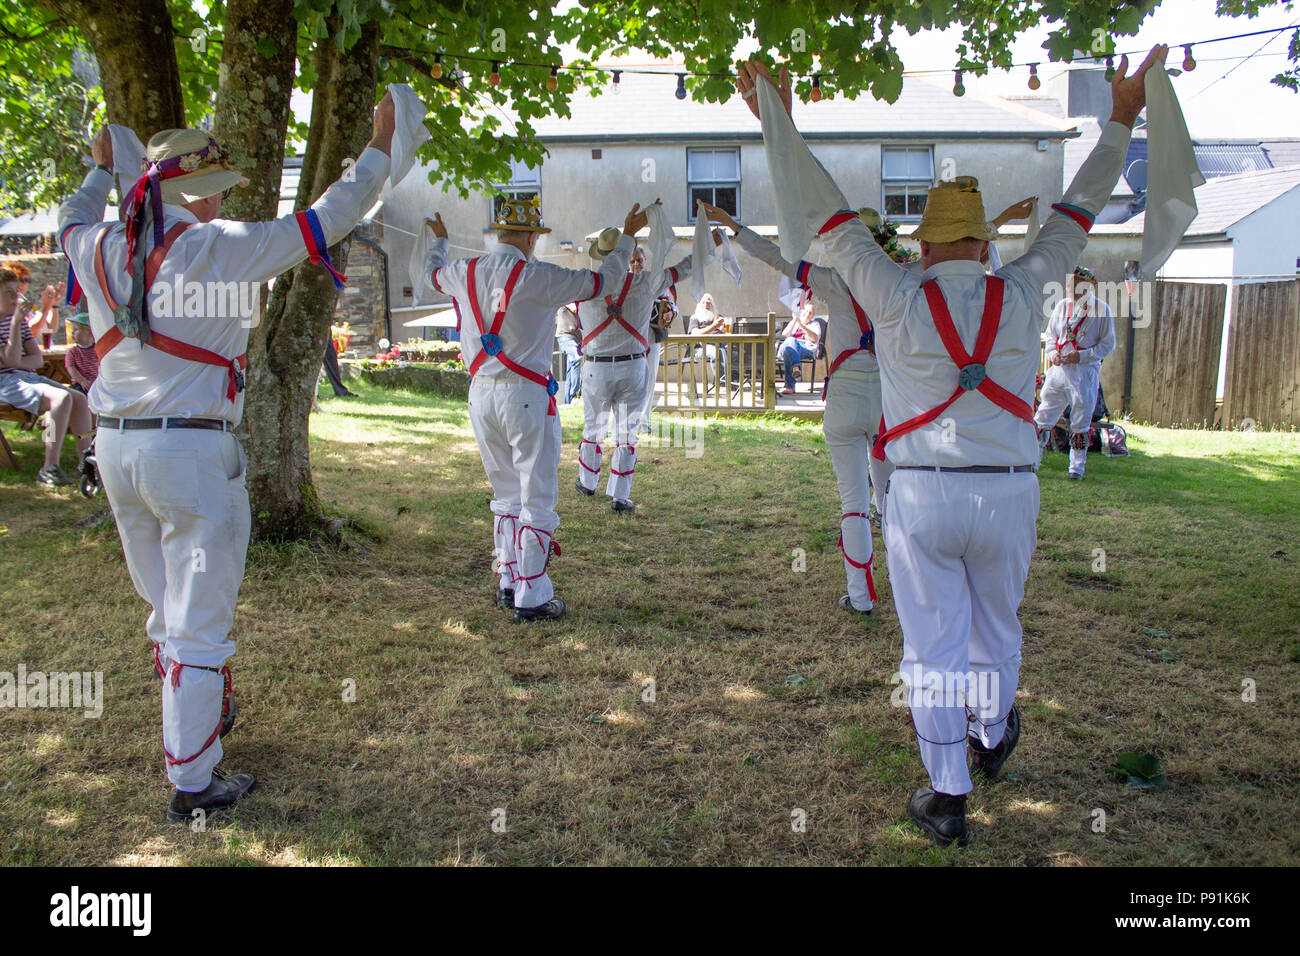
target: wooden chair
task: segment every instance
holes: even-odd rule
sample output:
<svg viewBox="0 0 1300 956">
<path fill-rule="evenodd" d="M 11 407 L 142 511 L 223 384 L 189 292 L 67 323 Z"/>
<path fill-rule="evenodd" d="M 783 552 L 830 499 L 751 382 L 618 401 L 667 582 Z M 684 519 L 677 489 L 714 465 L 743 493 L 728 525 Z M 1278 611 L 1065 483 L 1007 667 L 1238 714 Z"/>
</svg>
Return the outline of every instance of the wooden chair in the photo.
<svg viewBox="0 0 1300 956">
<path fill-rule="evenodd" d="M 4 403 L 0 403 L 0 422 L 9 421 L 19 422 L 22 430 L 29 430 L 34 427 L 38 417 L 27 412 Z M 20 471 L 19 464 L 3 433 L 4 428 L 0 427 L 0 464 L 5 465 L 10 471 Z"/>
<path fill-rule="evenodd" d="M 802 366 L 806 363 L 810 364 L 810 373 L 808 377 L 810 392 L 815 393 L 817 389 L 818 381 L 816 373 L 818 360 L 822 362 L 823 374 L 828 370 L 828 361 L 826 349 L 827 325 L 827 318 L 817 317 L 813 320 L 818 326 L 820 331 L 816 353 L 813 357 L 802 359 L 800 365 L 802 373 Z"/>
</svg>

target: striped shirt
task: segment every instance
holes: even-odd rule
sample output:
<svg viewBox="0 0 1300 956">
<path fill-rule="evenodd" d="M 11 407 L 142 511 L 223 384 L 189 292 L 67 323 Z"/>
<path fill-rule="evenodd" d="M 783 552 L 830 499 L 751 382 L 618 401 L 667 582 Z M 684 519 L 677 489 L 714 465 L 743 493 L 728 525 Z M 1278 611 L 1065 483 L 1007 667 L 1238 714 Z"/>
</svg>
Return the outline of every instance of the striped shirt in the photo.
<svg viewBox="0 0 1300 956">
<path fill-rule="evenodd" d="M 93 348 L 85 348 L 75 345 L 70 347 L 65 356 L 65 366 L 70 373 L 76 371 L 92 385 L 99 374 L 99 357 Z"/>
<path fill-rule="evenodd" d="M 22 321 L 22 336 L 24 344 L 23 353 L 30 354 L 37 348 L 37 342 L 27 322 Z M 0 317 L 0 353 L 8 345 L 9 341 L 12 320 L 10 316 Z M 0 373 L 9 370 L 0 363 Z"/>
</svg>

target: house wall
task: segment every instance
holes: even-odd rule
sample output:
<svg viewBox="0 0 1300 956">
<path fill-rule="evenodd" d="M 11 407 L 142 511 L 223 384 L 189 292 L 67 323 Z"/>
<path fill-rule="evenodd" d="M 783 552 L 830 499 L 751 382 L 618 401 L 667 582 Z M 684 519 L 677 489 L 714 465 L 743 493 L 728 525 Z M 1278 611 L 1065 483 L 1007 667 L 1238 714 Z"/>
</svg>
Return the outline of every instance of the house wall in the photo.
<svg viewBox="0 0 1300 956">
<path fill-rule="evenodd" d="M 1227 230 L 1234 246 L 1233 274 L 1240 276 L 1261 275 L 1294 275 L 1300 272 L 1300 191 L 1298 187 L 1271 201 Z"/>
<path fill-rule="evenodd" d="M 594 143 L 552 145 L 540 172 L 543 215 L 552 232 L 541 239 L 538 256 L 572 268 L 589 268 L 586 237 L 605 226 L 620 225 L 631 204 L 662 198 L 672 226 L 688 226 L 686 147 L 737 145 L 703 138 L 690 142 Z M 1027 195 L 1038 195 L 1043 208 L 1060 199 L 1063 157 L 1061 141 L 1050 141 L 1046 150 L 1038 152 L 1035 141 L 933 141 L 935 174 L 977 175 L 990 216 Z M 424 217 L 440 211 L 451 235 L 453 257 L 489 248 L 493 240 L 484 236 L 490 212 L 489 196 L 475 192 L 466 199 L 427 182 L 430 166 L 414 170 L 398 187 L 381 215 L 388 227 L 385 244 L 394 264 L 391 286 L 393 306 L 410 305 L 408 266 L 416 232 Z M 881 148 L 878 142 L 817 142 L 812 148 L 853 204 L 881 207 Z M 714 264 L 708 274 L 708 285 L 723 312 L 735 315 L 761 314 L 781 307 L 776 298 L 779 280 L 775 272 L 738 252 L 745 279 L 742 290 Z M 775 196 L 761 143 L 741 142 L 740 220 L 749 224 L 770 225 L 775 222 Z M 696 304 L 684 284 L 678 290 L 681 306 L 689 312 Z M 689 253 L 689 243 L 678 241 L 673 261 Z M 561 249 L 562 242 L 572 243 L 572 254 Z M 601 149 L 601 159 L 592 159 L 592 148 Z"/>
</svg>

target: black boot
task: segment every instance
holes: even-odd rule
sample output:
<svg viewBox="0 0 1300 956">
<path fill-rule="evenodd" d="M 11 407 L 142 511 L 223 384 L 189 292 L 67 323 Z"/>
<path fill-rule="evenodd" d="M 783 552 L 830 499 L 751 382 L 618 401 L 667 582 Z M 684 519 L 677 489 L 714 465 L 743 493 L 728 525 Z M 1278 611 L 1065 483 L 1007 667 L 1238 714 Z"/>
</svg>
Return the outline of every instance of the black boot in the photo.
<svg viewBox="0 0 1300 956">
<path fill-rule="evenodd" d="M 507 589 L 497 588 L 496 605 L 497 609 L 505 608 L 509 608 L 513 609 L 514 593 L 513 589 Z"/>
<path fill-rule="evenodd" d="M 912 821 L 930 836 L 937 845 L 947 847 L 955 841 L 962 848 L 968 844 L 968 833 L 965 819 L 966 795 L 957 796 L 939 793 L 929 788 L 923 788 L 912 792 L 908 802 L 908 814 Z"/>
<path fill-rule="evenodd" d="M 594 495 L 595 493 L 594 489 L 588 489 L 584 487 L 579 479 L 575 479 L 575 489 L 582 494 L 589 497 Z"/>
<path fill-rule="evenodd" d="M 850 612 L 862 615 L 871 615 L 874 609 L 870 608 L 864 610 L 860 610 L 852 605 L 850 595 L 844 594 L 838 600 L 837 605 L 839 608 Z"/>
<path fill-rule="evenodd" d="M 542 605 L 530 608 L 515 608 L 514 622 L 545 620 L 555 620 L 563 617 L 566 612 L 566 606 L 563 600 L 557 597 Z"/>
<path fill-rule="evenodd" d="M 611 511 L 614 513 L 631 513 L 635 511 L 635 505 L 632 501 L 625 499 L 618 499 L 616 498 L 611 500 Z"/>
<path fill-rule="evenodd" d="M 972 758 L 972 769 L 980 771 L 989 780 L 997 776 L 1006 760 L 1016 748 L 1021 735 L 1021 723 L 1018 709 L 1013 705 L 1008 713 L 1004 735 L 997 745 L 992 749 L 986 748 L 976 739 L 972 737 L 968 741 Z"/>
<path fill-rule="evenodd" d="M 188 793 L 178 790 L 174 792 L 166 814 L 167 821 L 173 823 L 190 823 L 193 818 L 193 811 L 201 810 L 207 815 L 231 809 L 237 801 L 253 790 L 256 782 L 252 775 L 244 773 L 228 776 L 218 769 L 214 769 L 211 782 L 205 790 L 197 793 Z"/>
</svg>

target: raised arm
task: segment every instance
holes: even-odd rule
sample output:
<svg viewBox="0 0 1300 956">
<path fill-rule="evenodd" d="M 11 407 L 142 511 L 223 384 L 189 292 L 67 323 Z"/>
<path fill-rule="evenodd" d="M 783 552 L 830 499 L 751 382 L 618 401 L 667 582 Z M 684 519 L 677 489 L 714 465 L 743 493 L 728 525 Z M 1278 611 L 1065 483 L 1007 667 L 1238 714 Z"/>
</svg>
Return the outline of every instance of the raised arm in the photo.
<svg viewBox="0 0 1300 956">
<path fill-rule="evenodd" d="M 59 207 L 57 218 L 60 242 L 69 261 L 88 261 L 95 234 L 94 230 L 84 227 L 93 226 L 103 221 L 108 194 L 113 185 L 113 175 L 103 166 L 112 167 L 111 135 L 105 126 L 91 143 L 92 158 L 97 165 L 86 175 L 80 188 Z"/>
<path fill-rule="evenodd" d="M 999 273 L 1025 284 L 1030 292 L 1039 295 L 1051 283 L 1057 282 L 1074 267 L 1087 242 L 1087 235 L 1096 217 L 1107 203 L 1122 172 L 1133 125 L 1145 104 L 1145 73 L 1153 67 L 1164 63 L 1167 46 L 1156 45 L 1132 76 L 1127 76 L 1128 57 L 1122 58 L 1112 83 L 1112 113 L 1096 145 L 1076 174 L 1060 203 L 1052 205 L 1053 212 L 1028 250 Z"/>
</svg>

